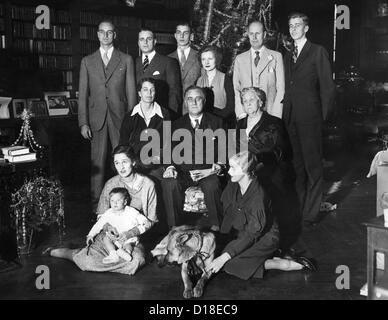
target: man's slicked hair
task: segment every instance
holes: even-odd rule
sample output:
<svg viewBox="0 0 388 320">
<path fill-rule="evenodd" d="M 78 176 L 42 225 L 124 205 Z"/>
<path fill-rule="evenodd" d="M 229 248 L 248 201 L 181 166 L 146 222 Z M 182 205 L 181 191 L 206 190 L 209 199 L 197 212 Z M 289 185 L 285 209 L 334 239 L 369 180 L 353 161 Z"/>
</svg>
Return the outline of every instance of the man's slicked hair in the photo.
<svg viewBox="0 0 388 320">
<path fill-rule="evenodd" d="M 303 21 L 305 25 L 309 25 L 309 18 L 306 14 L 298 12 L 295 12 L 291 13 L 288 17 L 288 22 L 292 19 L 297 18 L 301 18 Z"/>
</svg>

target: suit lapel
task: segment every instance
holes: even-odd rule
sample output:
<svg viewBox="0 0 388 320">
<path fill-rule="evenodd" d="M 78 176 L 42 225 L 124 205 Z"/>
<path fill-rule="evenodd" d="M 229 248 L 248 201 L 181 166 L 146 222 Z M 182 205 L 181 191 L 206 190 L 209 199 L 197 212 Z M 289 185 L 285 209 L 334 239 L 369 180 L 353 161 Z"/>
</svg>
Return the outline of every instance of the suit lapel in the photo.
<svg viewBox="0 0 388 320">
<path fill-rule="evenodd" d="M 152 77 L 153 76 L 153 72 L 157 70 L 154 69 L 157 69 L 160 63 L 160 57 L 158 53 L 156 52 L 154 56 L 146 70 L 144 74 L 147 74 L 148 77 Z"/>
<path fill-rule="evenodd" d="M 270 62 L 271 61 L 269 58 L 270 54 L 268 50 L 264 47 L 261 54 L 260 59 L 258 64 L 257 69 L 258 74 L 261 74 L 266 67 Z"/>
<path fill-rule="evenodd" d="M 95 68 L 95 69 L 98 73 L 101 79 L 105 82 L 105 78 L 104 67 L 101 55 L 99 48 L 94 54 L 93 57 Z"/>
<path fill-rule="evenodd" d="M 187 59 L 183 69 L 182 76 L 182 80 L 184 80 L 185 79 L 187 75 L 189 70 L 190 70 L 196 59 L 194 50 L 191 48 Z M 179 61 L 179 58 L 178 59 Z"/>
<path fill-rule="evenodd" d="M 303 48 L 294 66 L 295 70 L 299 67 L 306 58 L 311 47 L 311 42 L 309 41 L 307 41 L 303 47 Z"/>
<path fill-rule="evenodd" d="M 111 59 L 109 61 L 106 72 L 106 81 L 109 81 L 110 78 L 117 67 L 121 60 L 120 55 L 117 49 L 114 49 L 112 55 Z"/>
</svg>

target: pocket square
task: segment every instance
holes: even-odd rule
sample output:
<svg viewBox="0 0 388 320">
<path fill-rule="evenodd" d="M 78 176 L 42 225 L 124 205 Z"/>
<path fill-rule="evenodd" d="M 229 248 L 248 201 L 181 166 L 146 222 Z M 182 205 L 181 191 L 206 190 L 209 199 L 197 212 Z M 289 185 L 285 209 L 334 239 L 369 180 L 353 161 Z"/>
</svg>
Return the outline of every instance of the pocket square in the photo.
<svg viewBox="0 0 388 320">
<path fill-rule="evenodd" d="M 160 72 L 159 71 L 155 71 L 152 75 L 160 75 Z"/>
</svg>

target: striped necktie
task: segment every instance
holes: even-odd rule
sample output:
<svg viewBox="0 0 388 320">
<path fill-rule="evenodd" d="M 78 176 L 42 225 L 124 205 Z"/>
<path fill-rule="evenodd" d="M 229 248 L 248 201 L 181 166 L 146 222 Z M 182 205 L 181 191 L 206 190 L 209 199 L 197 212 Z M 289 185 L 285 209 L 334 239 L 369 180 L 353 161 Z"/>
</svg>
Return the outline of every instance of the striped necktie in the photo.
<svg viewBox="0 0 388 320">
<path fill-rule="evenodd" d="M 144 73 L 146 69 L 149 65 L 149 62 L 148 55 L 145 55 L 145 58 L 143 64 L 143 71 Z"/>
<path fill-rule="evenodd" d="M 255 51 L 256 57 L 255 55 L 254 63 L 256 68 L 258 64 L 260 59 L 260 54 L 259 54 L 260 52 L 259 51 Z"/>
<path fill-rule="evenodd" d="M 181 54 L 180 65 L 181 63 L 181 68 L 183 71 L 184 65 L 185 64 L 187 60 L 184 53 L 184 50 L 180 50 Z"/>
<path fill-rule="evenodd" d="M 298 56 L 298 48 L 295 44 L 294 47 L 292 55 L 293 62 L 296 63 Z"/>
<path fill-rule="evenodd" d="M 104 51 L 103 57 L 102 60 L 103 58 L 103 62 L 104 64 L 106 68 L 109 62 L 108 51 Z"/>
<path fill-rule="evenodd" d="M 195 123 L 194 130 L 200 129 L 199 128 L 200 124 L 198 119 L 195 119 Z"/>
</svg>

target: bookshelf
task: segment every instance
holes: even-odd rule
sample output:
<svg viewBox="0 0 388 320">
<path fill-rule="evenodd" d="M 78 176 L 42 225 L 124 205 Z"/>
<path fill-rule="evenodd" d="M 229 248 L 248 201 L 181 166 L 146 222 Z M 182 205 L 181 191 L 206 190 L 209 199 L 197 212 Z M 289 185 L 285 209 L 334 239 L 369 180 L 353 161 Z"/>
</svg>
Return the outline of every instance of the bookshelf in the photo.
<svg viewBox="0 0 388 320">
<path fill-rule="evenodd" d="M 35 6 L 23 6 L 10 4 L 10 12 L 12 36 L 12 47 L 14 64 L 18 69 L 25 70 L 30 70 L 39 69 L 44 71 L 60 73 L 63 85 L 60 89 L 65 90 L 73 90 L 73 62 L 71 40 L 72 36 L 71 29 L 71 16 L 68 10 L 54 9 L 50 7 L 50 29 L 37 29 L 34 22 L 36 17 Z"/>
</svg>

